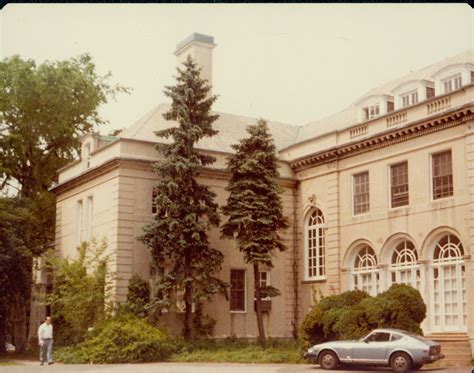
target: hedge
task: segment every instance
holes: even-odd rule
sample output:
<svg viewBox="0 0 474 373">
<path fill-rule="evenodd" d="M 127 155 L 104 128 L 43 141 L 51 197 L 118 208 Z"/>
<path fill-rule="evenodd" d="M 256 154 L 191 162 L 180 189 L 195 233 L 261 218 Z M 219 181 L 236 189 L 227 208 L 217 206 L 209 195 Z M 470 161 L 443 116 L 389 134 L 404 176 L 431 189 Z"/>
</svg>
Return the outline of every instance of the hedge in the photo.
<svg viewBox="0 0 474 373">
<path fill-rule="evenodd" d="M 406 285 L 394 284 L 386 291 L 374 297 L 370 297 L 367 293 L 358 290 L 345 292 L 338 295 L 323 297 L 306 316 L 301 327 L 301 337 L 303 348 L 316 344 L 334 340 L 359 339 L 375 328 L 389 327 L 401 329 L 422 334 L 420 324 L 426 316 L 426 307 L 418 290 Z"/>
</svg>

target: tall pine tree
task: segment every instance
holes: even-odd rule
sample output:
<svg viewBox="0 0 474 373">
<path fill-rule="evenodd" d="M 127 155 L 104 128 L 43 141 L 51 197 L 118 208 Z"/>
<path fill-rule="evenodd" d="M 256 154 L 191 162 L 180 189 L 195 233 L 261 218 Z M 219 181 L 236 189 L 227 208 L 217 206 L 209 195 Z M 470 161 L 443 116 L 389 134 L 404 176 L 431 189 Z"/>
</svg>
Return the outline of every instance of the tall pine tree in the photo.
<svg viewBox="0 0 474 373">
<path fill-rule="evenodd" d="M 172 101 L 170 110 L 164 114 L 164 119 L 176 121 L 179 126 L 155 132 L 157 136 L 174 140 L 169 144 L 158 144 L 157 149 L 164 158 L 153 165 L 159 177 L 155 196 L 156 213 L 150 223 L 144 227 L 144 233 L 140 238 L 150 249 L 155 267 L 166 270 L 162 277 L 157 280 L 156 287 L 159 297 L 157 305 L 170 308 L 181 293 L 184 306 L 183 338 L 187 339 L 191 338 L 192 305 L 209 299 L 214 294 L 221 292 L 225 293 L 226 285 L 214 275 L 220 270 L 223 259 L 222 253 L 210 246 L 207 234 L 208 230 L 219 225 L 218 205 L 214 202 L 215 194 L 208 187 L 198 183 L 196 178 L 202 168 L 214 162 L 215 158 L 198 152 L 194 146 L 201 138 L 213 136 L 218 132 L 212 128 L 212 123 L 219 117 L 210 113 L 211 107 L 217 97 L 210 94 L 210 87 L 206 81 L 200 78 L 200 70 L 192 58 L 188 57 L 184 64 L 184 69 L 178 69 L 175 86 L 166 87 L 164 92 Z"/>
<path fill-rule="evenodd" d="M 265 345 L 265 335 L 262 316 L 261 302 L 262 294 L 271 296 L 279 294 L 275 288 L 262 289 L 260 285 L 260 272 L 263 267 L 269 268 L 273 267 L 273 259 L 276 251 L 282 251 L 286 249 L 278 231 L 287 228 L 288 224 L 283 214 L 282 201 L 280 195 L 282 188 L 277 184 L 276 179 L 278 177 L 276 149 L 272 138 L 268 131 L 267 123 L 263 120 L 259 120 L 256 124 L 246 128 L 251 137 L 240 140 L 239 144 L 233 146 L 235 153 L 229 156 L 227 166 L 232 175 L 227 189 L 230 193 L 226 206 L 222 208 L 224 215 L 229 217 L 228 221 L 221 227 L 222 236 L 236 239 L 239 249 L 243 254 L 245 262 L 253 265 L 255 290 L 256 310 L 260 344 Z"/>
</svg>

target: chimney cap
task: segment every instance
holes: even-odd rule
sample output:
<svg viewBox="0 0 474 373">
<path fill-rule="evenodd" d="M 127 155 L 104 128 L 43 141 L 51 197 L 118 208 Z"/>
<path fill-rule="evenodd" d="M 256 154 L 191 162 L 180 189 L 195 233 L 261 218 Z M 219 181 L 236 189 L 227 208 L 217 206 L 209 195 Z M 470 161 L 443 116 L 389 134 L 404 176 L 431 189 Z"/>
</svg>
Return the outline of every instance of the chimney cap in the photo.
<svg viewBox="0 0 474 373">
<path fill-rule="evenodd" d="M 175 55 L 180 54 L 178 53 L 190 44 L 194 42 L 202 43 L 203 44 L 207 44 L 212 48 L 216 46 L 216 44 L 214 44 L 214 37 L 198 33 L 193 33 L 185 39 L 178 44 L 177 45 Z"/>
</svg>

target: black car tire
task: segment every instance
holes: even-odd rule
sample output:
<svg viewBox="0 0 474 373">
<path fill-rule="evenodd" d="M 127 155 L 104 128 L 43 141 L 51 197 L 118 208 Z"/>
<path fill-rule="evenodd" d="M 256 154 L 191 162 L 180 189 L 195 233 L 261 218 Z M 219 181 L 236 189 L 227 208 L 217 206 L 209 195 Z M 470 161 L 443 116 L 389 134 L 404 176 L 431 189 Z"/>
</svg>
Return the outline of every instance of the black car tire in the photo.
<svg viewBox="0 0 474 373">
<path fill-rule="evenodd" d="M 320 367 L 326 370 L 330 370 L 334 369 L 338 366 L 339 362 L 337 355 L 333 352 L 329 350 L 323 350 L 319 355 L 319 363 Z"/>
<path fill-rule="evenodd" d="M 396 352 L 391 356 L 390 361 L 390 365 L 393 371 L 399 373 L 409 372 L 412 368 L 413 364 L 410 356 L 407 354 L 403 352 Z"/>
</svg>

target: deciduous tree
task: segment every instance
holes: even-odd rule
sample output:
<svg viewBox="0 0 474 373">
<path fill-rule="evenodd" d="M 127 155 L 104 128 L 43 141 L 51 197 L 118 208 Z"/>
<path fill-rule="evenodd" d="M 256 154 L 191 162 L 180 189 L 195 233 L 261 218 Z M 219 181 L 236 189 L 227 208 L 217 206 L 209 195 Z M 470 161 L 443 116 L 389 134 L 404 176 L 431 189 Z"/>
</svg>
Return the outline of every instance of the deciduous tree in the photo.
<svg viewBox="0 0 474 373">
<path fill-rule="evenodd" d="M 53 239 L 55 214 L 54 197 L 48 190 L 57 179 L 57 170 L 71 161 L 78 155 L 81 135 L 93 131 L 99 125 L 105 122 L 98 113 L 98 107 L 119 92 L 125 92 L 129 89 L 117 85 L 113 86 L 109 83 L 110 73 L 103 76 L 97 73 L 91 57 L 87 54 L 66 61 L 46 62 L 38 65 L 32 60 L 25 60 L 18 56 L 9 57 L 0 62 L 0 195 L 14 197 L 4 204 L 14 209 L 6 211 L 1 220 L 5 227 L 18 226 L 22 229 L 0 229 L 0 250 L 4 263 L 10 268 L 17 268 L 29 275 L 4 279 L 6 291 L 13 292 L 19 281 L 27 281 L 20 286 L 29 289 L 31 273 L 31 258 L 42 253 Z M 9 302 L 5 306 L 19 309 L 14 315 L 25 324 L 22 330 L 27 331 L 28 297 L 29 291 L 26 291 L 27 300 L 9 296 Z M 15 335 L 16 347 L 21 351 L 26 345 L 26 332 L 21 335 Z M 1 272 L 0 277 L 4 276 L 5 272 Z"/>
<path fill-rule="evenodd" d="M 109 82 L 110 73 L 104 76 L 99 75 L 90 56 L 86 54 L 65 61 L 47 62 L 38 65 L 32 60 L 24 60 L 18 56 L 8 57 L 0 63 L 0 191 L 7 185 L 18 189 L 22 196 L 33 196 L 37 191 L 46 191 L 57 178 L 56 171 L 63 166 L 73 160 L 77 153 L 82 135 L 91 131 L 105 122 L 98 113 L 98 106 L 107 103 L 108 97 L 114 97 L 116 93 L 128 90 L 120 86 L 111 86 Z"/>
</svg>

